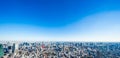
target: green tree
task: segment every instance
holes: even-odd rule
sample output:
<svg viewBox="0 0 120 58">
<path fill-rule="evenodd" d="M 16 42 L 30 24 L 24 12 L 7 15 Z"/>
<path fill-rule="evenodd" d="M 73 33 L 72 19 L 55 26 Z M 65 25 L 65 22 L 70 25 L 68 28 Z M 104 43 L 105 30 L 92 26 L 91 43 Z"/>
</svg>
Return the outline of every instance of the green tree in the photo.
<svg viewBox="0 0 120 58">
<path fill-rule="evenodd" d="M 4 53 L 2 44 L 0 44 L 0 57 L 4 56 Z"/>
</svg>

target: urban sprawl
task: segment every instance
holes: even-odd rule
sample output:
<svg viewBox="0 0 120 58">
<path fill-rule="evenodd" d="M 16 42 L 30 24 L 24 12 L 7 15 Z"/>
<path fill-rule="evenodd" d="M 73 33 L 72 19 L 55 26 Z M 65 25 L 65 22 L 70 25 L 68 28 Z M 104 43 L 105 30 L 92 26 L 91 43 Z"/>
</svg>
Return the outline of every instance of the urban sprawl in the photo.
<svg viewBox="0 0 120 58">
<path fill-rule="evenodd" d="M 120 58 L 120 43 L 118 42 L 3 42 L 5 43 L 1 42 L 0 43 L 0 58 Z"/>
</svg>

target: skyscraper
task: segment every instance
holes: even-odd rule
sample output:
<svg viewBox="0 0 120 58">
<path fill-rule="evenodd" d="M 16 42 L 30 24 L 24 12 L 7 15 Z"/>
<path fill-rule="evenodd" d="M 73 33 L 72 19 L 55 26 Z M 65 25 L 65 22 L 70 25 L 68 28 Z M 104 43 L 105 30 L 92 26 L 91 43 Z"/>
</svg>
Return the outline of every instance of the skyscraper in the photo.
<svg viewBox="0 0 120 58">
<path fill-rule="evenodd" d="M 12 47 L 12 53 L 16 52 L 15 51 L 15 42 Z"/>
</svg>

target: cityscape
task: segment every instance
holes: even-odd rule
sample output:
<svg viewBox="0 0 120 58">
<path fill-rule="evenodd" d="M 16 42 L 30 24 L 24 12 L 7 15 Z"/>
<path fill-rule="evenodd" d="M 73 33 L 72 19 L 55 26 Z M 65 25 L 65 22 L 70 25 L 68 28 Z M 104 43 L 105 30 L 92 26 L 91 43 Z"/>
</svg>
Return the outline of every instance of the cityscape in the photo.
<svg viewBox="0 0 120 58">
<path fill-rule="evenodd" d="M 120 0 L 0 0 L 0 58 L 120 58 Z"/>
<path fill-rule="evenodd" d="M 0 58 L 120 58 L 120 42 L 61 42 L 63 41 L 59 42 L 43 42 L 45 41 L 41 42 L 12 42 L 6 41 L 8 42 L 0 42 Z"/>
</svg>

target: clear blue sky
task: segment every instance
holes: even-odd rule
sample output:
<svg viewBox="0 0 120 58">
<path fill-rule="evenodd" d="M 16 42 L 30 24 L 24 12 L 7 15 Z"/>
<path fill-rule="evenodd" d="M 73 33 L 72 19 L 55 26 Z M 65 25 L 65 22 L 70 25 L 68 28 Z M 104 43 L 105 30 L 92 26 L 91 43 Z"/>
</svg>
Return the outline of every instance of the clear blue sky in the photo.
<svg viewBox="0 0 120 58">
<path fill-rule="evenodd" d="M 120 1 L 118 0 L 114 1 L 116 0 L 0 0 L 0 32 L 1 40 L 9 40 L 7 39 L 14 40 L 25 40 L 23 39 L 31 40 L 35 39 L 36 40 L 71 40 L 76 39 L 73 37 L 77 37 L 76 41 L 77 40 L 82 40 L 87 37 L 89 37 L 85 40 L 89 41 L 90 40 L 99 40 L 102 38 L 108 40 L 108 37 L 105 37 L 101 34 L 105 34 L 109 32 L 113 31 L 111 24 L 117 26 L 120 26 L 118 22 L 120 22 L 119 19 Z M 104 32 L 107 28 L 104 27 L 107 27 L 111 29 L 110 31 Z M 103 32 L 97 35 L 96 34 L 100 32 Z M 114 19 L 117 17 L 115 16 L 116 14 L 118 19 Z M 120 28 L 116 27 L 115 31 L 116 29 L 120 30 L 118 29 Z M 119 37 L 115 36 L 113 37 L 117 37 L 117 38 Z M 114 18 L 112 19 L 109 18 Z M 97 37 L 94 36 L 99 36 Z M 110 36 L 109 34 L 108 36 Z M 107 17 L 104 17 L 105 16 Z M 98 29 L 95 29 L 96 28 Z M 95 39 L 92 39 L 93 38 Z"/>
</svg>

